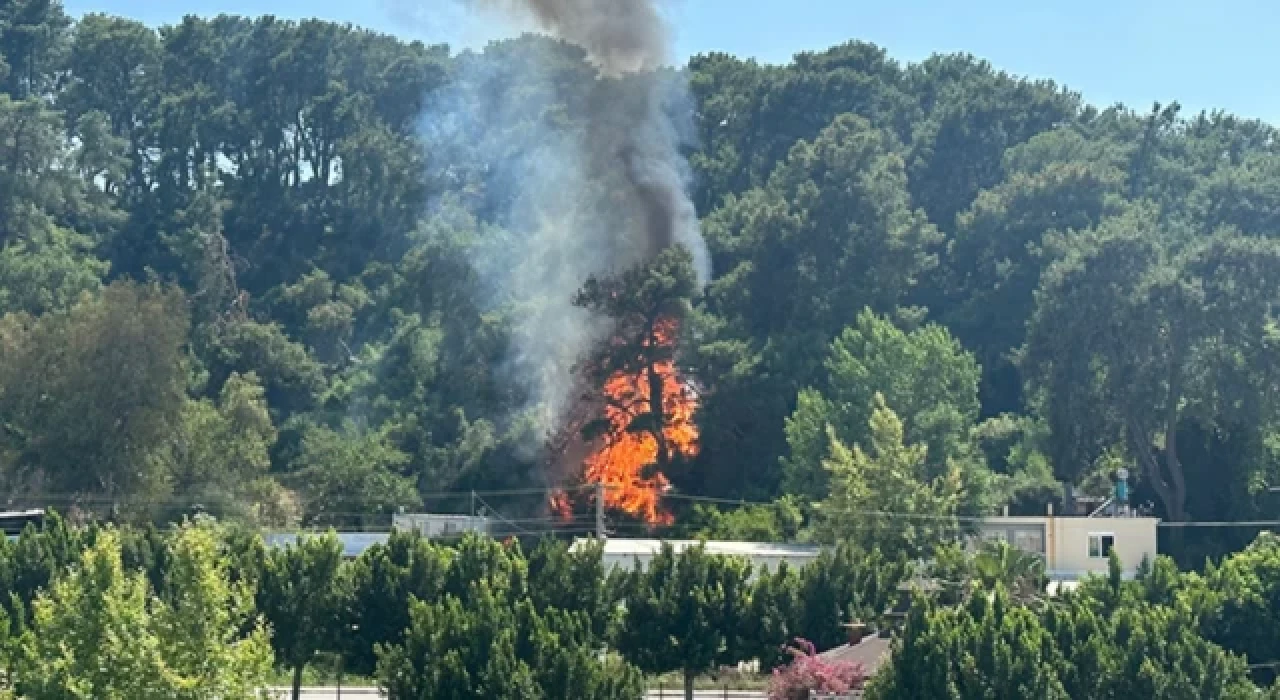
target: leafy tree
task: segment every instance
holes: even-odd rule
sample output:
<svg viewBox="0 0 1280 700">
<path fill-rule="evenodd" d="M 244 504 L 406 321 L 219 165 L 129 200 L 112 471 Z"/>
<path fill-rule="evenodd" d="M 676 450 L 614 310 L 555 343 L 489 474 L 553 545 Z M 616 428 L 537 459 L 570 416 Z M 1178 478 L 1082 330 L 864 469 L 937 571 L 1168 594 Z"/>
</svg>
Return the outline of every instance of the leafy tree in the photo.
<svg viewBox="0 0 1280 700">
<path fill-rule="evenodd" d="M 970 433 L 979 413 L 977 389 L 979 370 L 971 355 L 964 351 L 943 327 L 931 324 L 907 333 L 888 320 L 866 310 L 832 344 L 826 364 L 828 377 L 821 389 L 806 389 L 799 394 L 796 412 L 785 422 L 791 454 L 784 461 L 786 491 L 820 500 L 827 492 L 826 474 L 822 465 L 829 448 L 829 429 L 844 445 L 870 444 L 869 423 L 876 393 L 883 395 L 885 405 L 902 417 L 906 440 L 927 446 L 925 475 L 931 478 L 946 473 L 950 462 L 965 458 L 970 448 Z"/>
<path fill-rule="evenodd" d="M 1277 567 L 1280 563 L 1280 542 L 1272 533 L 1263 533 L 1243 551 L 1225 559 L 1220 565 L 1207 567 L 1202 585 L 1197 577 L 1188 582 L 1178 582 L 1169 571 L 1165 573 L 1166 587 L 1182 592 L 1180 598 L 1193 601 L 1191 606 L 1202 613 L 1201 629 L 1204 636 L 1228 650 L 1242 655 L 1252 664 L 1268 664 L 1280 658 L 1280 639 L 1273 625 L 1261 622 L 1274 619 L 1280 604 L 1280 580 L 1277 576 Z M 1157 596 L 1149 592 L 1146 597 L 1153 602 L 1161 602 Z M 1150 587 L 1158 580 L 1153 575 L 1146 582 Z"/>
<path fill-rule="evenodd" d="M 258 695 L 269 673 L 272 659 L 268 630 L 254 608 L 252 580 L 233 580 L 219 538 L 221 532 L 209 525 L 187 524 L 170 537 L 170 556 L 158 594 L 163 605 L 153 607 L 152 615 L 159 630 L 157 636 L 166 656 L 185 678 L 180 684 L 191 697 L 252 698 Z"/>
<path fill-rule="evenodd" d="M 810 602 L 801 598 L 801 578 L 807 571 L 798 571 L 782 562 L 774 572 L 762 571 L 752 584 L 747 622 L 745 654 L 760 661 L 762 670 L 770 670 L 782 665 L 790 658 L 787 644 L 798 635 L 803 624 L 802 611 Z"/>
<path fill-rule="evenodd" d="M 940 608 L 920 599 L 913 605 L 900 643 L 895 645 L 890 664 L 869 683 L 868 696 L 876 698 L 917 697 L 1018 697 L 1042 692 L 1052 697 L 1255 698 L 1257 690 L 1247 679 L 1244 662 L 1197 634 L 1193 612 L 1186 604 L 1154 605 L 1127 597 L 1101 608 L 1087 591 L 1037 608 L 1014 605 L 999 585 L 992 596 L 974 596 L 961 608 Z M 1116 578 L 1113 585 L 1104 581 L 1106 591 L 1127 587 Z"/>
<path fill-rule="evenodd" d="M 44 97 L 55 85 L 57 70 L 64 51 L 71 22 L 60 3 L 37 0 L 25 0 L 7 5 L 0 16 L 0 41 L 3 45 L 4 80 L 0 83 L 4 92 L 15 97 Z"/>
<path fill-rule="evenodd" d="M 40 479 L 45 491 L 69 500 L 83 496 L 114 510 L 135 500 L 137 511 L 145 512 L 149 499 L 167 494 L 169 476 L 155 457 L 163 442 L 176 431 L 184 399 L 186 360 L 183 348 L 188 325 L 181 291 L 116 282 L 96 298 L 85 298 L 68 311 L 34 319 L 10 316 L 0 321 L 0 416 L 4 416 L 4 440 L 15 459 L 6 467 L 24 477 Z"/>
<path fill-rule="evenodd" d="M 1272 318 L 1280 251 L 1269 241 L 1245 238 L 1226 230 L 1180 249 L 1172 246 L 1150 208 L 1139 207 L 1066 246 L 1064 258 L 1050 268 L 1042 285 L 1022 361 L 1033 388 L 1040 393 L 1052 432 L 1056 467 L 1066 476 L 1077 474 L 1109 445 L 1122 440 L 1140 467 L 1143 480 L 1155 491 L 1169 520 L 1186 520 L 1187 488 L 1185 470 L 1177 449 L 1179 432 L 1186 420 L 1216 426 L 1242 408 L 1267 417 L 1273 409 L 1262 387 L 1270 380 L 1272 363 L 1267 361 L 1275 334 Z"/>
<path fill-rule="evenodd" d="M 894 137 L 855 115 L 840 115 L 812 141 L 799 141 L 763 186 L 730 198 L 706 220 L 705 229 L 716 269 L 726 271 L 707 291 L 707 318 L 697 354 L 699 369 L 708 384 L 704 420 L 714 420 L 718 430 L 706 435 L 705 453 L 730 464 L 706 464 L 702 467 L 721 480 L 776 482 L 776 471 L 744 479 L 735 471 L 765 455 L 782 454 L 781 420 L 795 409 L 792 399 L 800 388 L 817 382 L 825 346 L 866 307 L 883 314 L 896 308 L 919 277 L 937 265 L 930 248 L 942 239 L 921 210 L 913 209 L 906 187 L 905 166 Z"/>
<path fill-rule="evenodd" d="M 267 557 L 257 592 L 257 604 L 271 627 L 271 642 L 276 654 L 276 663 L 292 672 L 292 698 L 298 700 L 303 671 L 321 652 L 339 650 L 342 638 L 348 631 L 349 621 L 343 612 L 349 608 L 350 581 L 343 565 L 343 550 L 341 542 L 334 534 L 322 537 L 301 537 L 297 542 L 271 551 Z"/>
<path fill-rule="evenodd" d="M 691 302 L 697 293 L 697 281 L 691 253 L 684 246 L 676 245 L 663 251 L 651 261 L 612 278 L 589 278 L 574 299 L 574 304 L 608 317 L 613 324 L 613 339 L 600 357 L 588 359 L 588 375 L 596 386 L 602 386 L 612 376 L 642 377 L 648 386 L 643 406 L 622 408 L 635 413 L 636 418 L 625 429 L 631 432 L 642 432 L 652 437 L 657 446 L 656 463 L 663 475 L 669 473 L 671 464 L 680 456 L 675 445 L 669 445 L 667 435 L 673 399 L 666 390 L 664 374 L 659 367 L 673 363 L 678 324 L 689 312 Z"/>
<path fill-rule="evenodd" d="M 66 520 L 55 512 L 50 512 L 39 529 L 33 525 L 26 526 L 16 540 L 5 544 L 2 574 L 5 587 L 0 593 L 0 603 L 5 605 L 15 628 L 28 618 L 29 607 L 41 592 L 47 591 L 58 574 L 80 560 L 83 550 L 88 544 L 88 533 L 68 524 Z"/>
<path fill-rule="evenodd" d="M 708 555 L 703 545 L 688 547 L 677 555 L 669 543 L 643 569 L 633 572 L 624 601 L 627 617 L 618 634 L 618 647 L 624 657 L 646 672 L 661 673 L 678 670 L 683 673 L 686 699 L 692 700 L 695 676 L 719 663 L 728 664 L 742 660 L 744 651 L 741 644 L 749 599 L 749 567 L 744 560 Z"/>
<path fill-rule="evenodd" d="M 719 53 L 694 56 L 690 60 L 691 90 L 700 105 L 696 117 L 701 148 L 689 157 L 696 174 L 695 201 L 701 213 L 709 212 L 726 194 L 735 194 L 765 183 L 778 162 L 784 160 L 795 142 L 812 140 L 840 114 L 856 114 L 872 122 L 892 126 L 900 138 L 909 135 L 904 132 L 914 111 L 911 96 L 902 91 L 902 70 L 882 48 L 866 42 L 852 41 L 825 50 L 800 52 L 789 65 L 769 66 Z"/>
<path fill-rule="evenodd" d="M 1185 608 L 1135 606 L 1123 608 L 1112 618 L 1117 670 L 1099 685 L 1115 697 L 1204 698 L 1243 698 L 1256 696 L 1256 688 L 1248 681 L 1243 660 L 1226 652 L 1197 634 L 1192 620 Z"/>
<path fill-rule="evenodd" d="M 841 543 L 832 548 L 824 548 L 817 559 L 799 571 L 800 618 L 792 624 L 796 634 L 808 640 L 822 651 L 846 643 L 848 636 L 842 624 L 877 620 L 898 595 L 897 587 L 911 574 L 911 565 L 903 551 L 891 556 L 879 549 L 861 550 L 847 543 Z M 784 638 L 777 643 L 787 643 L 789 638 Z"/>
<path fill-rule="evenodd" d="M 163 596 L 156 597 L 143 574 L 126 572 L 121 565 L 118 536 L 107 530 L 82 556 L 79 567 L 69 569 L 34 606 L 29 630 L 23 634 L 13 681 L 22 697 L 53 698 L 83 696 L 102 698 L 197 698 L 216 697 L 247 700 L 258 696 L 270 668 L 270 647 L 265 629 L 258 623 L 246 637 L 240 632 L 253 608 L 246 589 L 230 584 L 218 556 L 215 534 L 206 527 L 188 526 L 176 535 L 173 564 L 167 573 Z"/>
<path fill-rule="evenodd" d="M 451 594 L 435 604 L 413 601 L 410 625 L 403 644 L 381 648 L 377 675 L 381 684 L 393 698 L 439 698 L 443 700 L 481 697 L 512 700 L 569 697 L 597 700 L 638 699 L 643 693 L 643 680 L 636 668 L 615 661 L 602 662 L 596 658 L 585 614 L 551 610 L 541 616 L 528 600 L 517 601 L 494 591 L 485 580 L 471 583 L 467 605 Z"/>
<path fill-rule="evenodd" d="M 303 346 L 290 340 L 279 326 L 248 321 L 229 323 L 208 341 L 208 348 L 205 353 L 212 387 L 219 387 L 232 372 L 243 374 L 254 372 L 264 384 L 269 405 L 280 411 L 290 411 L 304 409 L 312 406 L 325 385 L 322 367 L 308 354 Z M 277 423 L 284 422 L 276 418 Z"/>
<path fill-rule="evenodd" d="M 1006 150 L 1075 117 L 1080 106 L 1079 96 L 1046 80 L 1034 82 L 994 71 L 986 61 L 962 55 L 935 55 L 909 68 L 905 77 L 906 91 L 918 99 L 925 116 L 911 125 L 909 169 L 910 195 L 941 229 L 952 231 L 956 215 L 968 207 L 980 191 L 996 185 L 1005 176 L 1003 157 Z"/>
<path fill-rule="evenodd" d="M 483 580 L 495 594 L 501 594 L 512 599 L 529 598 L 528 585 L 529 568 L 518 543 L 514 541 L 501 542 L 469 532 L 457 543 L 454 556 L 445 578 L 445 593 L 466 602 L 473 582 Z"/>
<path fill-rule="evenodd" d="M 1026 324 L 1034 308 L 1034 293 L 1043 270 L 1049 263 L 1042 241 L 1050 233 L 1066 234 L 1089 229 L 1119 211 L 1124 177 L 1117 168 L 1104 164 L 1068 162 L 1048 164 L 1036 172 L 1015 172 L 999 184 L 979 194 L 974 203 L 957 217 L 956 231 L 943 262 L 948 296 L 954 303 L 932 303 L 932 310 L 943 318 L 967 347 L 974 349 L 983 367 L 983 406 L 987 414 L 1022 410 L 1019 381 L 1010 354 L 1023 344 Z"/>
<path fill-rule="evenodd" d="M 590 632 L 595 639 L 608 639 L 619 616 L 620 581 L 614 571 L 606 570 L 603 558 L 604 542 L 590 542 L 571 550 L 565 543 L 546 537 L 527 556 L 529 597 L 540 614 L 550 609 L 583 613 L 590 624 Z"/>
<path fill-rule="evenodd" d="M 377 660 L 375 652 L 378 647 L 402 643 L 404 635 L 410 627 L 411 600 L 432 604 L 442 599 L 445 580 L 451 557 L 449 550 L 435 545 L 417 533 L 393 531 L 386 544 L 375 544 L 349 565 L 352 590 L 352 632 L 343 636 L 349 642 L 344 644 L 345 666 L 355 672 L 370 676 L 376 669 Z"/>
<path fill-rule="evenodd" d="M 912 556 L 928 552 L 932 546 L 955 533 L 958 525 L 954 519 L 963 489 L 957 468 L 932 479 L 925 471 L 926 446 L 905 444 L 902 423 L 886 405 L 882 395 L 876 394 L 872 404 L 870 448 L 866 451 L 858 444 L 848 449 L 833 433 L 830 438 L 830 457 L 823 463 L 830 474 L 831 494 L 817 505 L 819 518 L 816 528 L 819 537 L 828 542 L 843 541 L 856 543 L 865 548 L 907 553 Z"/>
<path fill-rule="evenodd" d="M 0 249 L 0 314 L 20 312 L 36 315 L 49 311 L 67 309 L 84 294 L 98 291 L 109 265 L 92 255 L 92 241 L 86 237 L 57 227 L 51 227 L 32 234 L 31 238 L 20 239 Z"/>
<path fill-rule="evenodd" d="M 756 336 L 803 329 L 829 340 L 867 306 L 881 313 L 892 309 L 919 275 L 937 264 L 926 248 L 939 241 L 938 234 L 919 210 L 912 210 L 905 188 L 906 177 L 892 137 L 855 115 L 841 115 L 812 142 L 799 142 L 770 178 L 768 186 L 729 200 L 707 223 L 707 236 L 730 262 L 725 276 L 711 288 L 712 301 L 722 312 L 742 319 Z"/>
<path fill-rule="evenodd" d="M 868 697 L 880 699 L 919 697 L 1023 697 L 1070 698 L 1057 674 L 1062 659 L 1048 633 L 1030 610 L 1010 605 L 1003 593 L 998 592 L 991 602 L 984 596 L 973 596 L 966 607 L 957 609 L 930 608 L 923 600 L 913 604 L 901 642 L 895 646 L 890 663 L 873 678 L 868 686 Z"/>
<path fill-rule="evenodd" d="M 712 505 L 696 504 L 684 523 L 693 533 L 696 538 L 711 540 L 727 540 L 761 542 L 785 542 L 795 540 L 800 534 L 804 520 L 804 513 L 796 496 L 789 494 L 770 504 L 753 504 L 731 509 L 723 509 Z"/>
<path fill-rule="evenodd" d="M 178 490 L 185 494 L 190 504 L 217 514 L 235 514 L 252 492 L 251 485 L 262 483 L 270 466 L 270 450 L 277 436 L 265 402 L 263 389 L 254 375 L 241 376 L 233 373 L 223 385 L 217 404 L 208 400 L 188 401 L 184 407 L 179 428 L 163 458 Z M 239 514 L 253 514 L 251 510 Z"/>
<path fill-rule="evenodd" d="M 297 484 L 306 501 L 304 516 L 308 522 L 349 525 L 379 513 L 387 514 L 395 512 L 399 507 L 418 505 L 420 499 L 412 481 L 400 471 L 410 459 L 380 434 L 339 433 L 325 428 L 312 428 L 303 439 L 300 453 L 294 462 L 290 480 Z"/>
</svg>

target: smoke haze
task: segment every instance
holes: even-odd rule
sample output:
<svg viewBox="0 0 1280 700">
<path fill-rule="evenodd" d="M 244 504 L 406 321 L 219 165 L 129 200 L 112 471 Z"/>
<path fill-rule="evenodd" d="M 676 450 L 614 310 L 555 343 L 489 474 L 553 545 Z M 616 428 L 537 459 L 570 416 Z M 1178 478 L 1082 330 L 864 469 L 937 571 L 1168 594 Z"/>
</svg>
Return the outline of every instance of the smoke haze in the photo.
<svg viewBox="0 0 1280 700">
<path fill-rule="evenodd" d="M 474 0 L 511 18 L 526 12 L 545 32 L 584 49 L 606 77 L 616 77 L 624 73 L 655 70 L 669 63 L 669 31 L 653 0 Z"/>
<path fill-rule="evenodd" d="M 676 242 L 691 250 L 701 283 L 710 278 L 709 258 L 688 193 L 689 173 L 680 149 L 688 143 L 690 104 L 683 76 L 670 68 L 670 34 L 655 0 L 461 0 L 461 8 L 492 18 L 495 13 L 513 26 L 533 26 L 559 40 L 496 42 L 480 54 L 460 55 L 452 87 L 436 99 L 424 122 L 437 174 L 448 174 L 454 162 L 483 162 L 487 216 L 509 230 L 508 238 L 478 250 L 475 261 L 494 307 L 512 311 L 516 331 L 507 366 L 511 380 L 527 386 L 542 434 L 559 427 L 576 398 L 572 367 L 610 329 L 570 303 L 586 277 L 619 271 L 651 257 Z M 541 445 L 530 445 L 532 455 Z"/>
</svg>

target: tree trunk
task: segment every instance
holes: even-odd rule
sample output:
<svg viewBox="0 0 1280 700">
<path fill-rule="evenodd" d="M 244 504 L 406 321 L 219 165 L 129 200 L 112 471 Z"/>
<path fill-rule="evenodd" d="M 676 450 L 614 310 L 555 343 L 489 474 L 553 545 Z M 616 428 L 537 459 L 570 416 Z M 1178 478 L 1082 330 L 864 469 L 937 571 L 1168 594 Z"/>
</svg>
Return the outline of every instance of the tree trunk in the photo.
<svg viewBox="0 0 1280 700">
<path fill-rule="evenodd" d="M 655 318 L 648 321 L 646 330 L 649 349 L 651 354 L 647 362 L 646 373 L 649 386 L 649 409 L 653 419 L 652 431 L 657 447 L 657 463 L 661 471 L 666 474 L 670 459 L 665 433 L 665 401 L 663 376 L 657 371 L 656 364 L 653 358 L 660 343 L 656 327 L 659 319 Z"/>
<path fill-rule="evenodd" d="M 292 684 L 292 700 L 299 700 L 303 671 L 305 664 L 299 664 L 294 670 Z"/>
<path fill-rule="evenodd" d="M 670 462 L 670 456 L 665 434 L 665 427 L 666 417 L 664 411 L 664 383 L 662 375 L 657 371 L 652 363 L 648 369 L 648 380 L 650 392 L 650 411 L 653 418 L 653 427 L 652 431 L 657 445 L 657 461 L 660 468 L 665 472 Z"/>
<path fill-rule="evenodd" d="M 1170 379 L 1166 410 L 1164 446 L 1165 450 L 1165 467 L 1171 479 L 1171 502 L 1166 506 L 1170 521 L 1186 521 L 1185 507 L 1187 494 L 1185 478 L 1177 447 L 1177 431 L 1179 419 L 1179 404 L 1181 400 L 1181 360 L 1180 353 L 1176 353 Z"/>
<path fill-rule="evenodd" d="M 686 700 L 694 700 L 694 684 L 696 675 L 694 670 L 686 669 L 684 671 L 684 690 Z"/>
<path fill-rule="evenodd" d="M 1132 417 L 1128 422 L 1127 430 L 1131 447 L 1157 495 L 1164 506 L 1166 518 L 1172 522 L 1186 521 L 1186 502 L 1187 492 L 1184 473 L 1177 449 L 1177 432 L 1180 414 L 1182 368 L 1179 355 L 1175 352 L 1169 377 L 1164 416 L 1161 427 L 1164 435 L 1163 467 L 1151 444 L 1152 431 L 1143 428 L 1144 422 Z"/>
</svg>

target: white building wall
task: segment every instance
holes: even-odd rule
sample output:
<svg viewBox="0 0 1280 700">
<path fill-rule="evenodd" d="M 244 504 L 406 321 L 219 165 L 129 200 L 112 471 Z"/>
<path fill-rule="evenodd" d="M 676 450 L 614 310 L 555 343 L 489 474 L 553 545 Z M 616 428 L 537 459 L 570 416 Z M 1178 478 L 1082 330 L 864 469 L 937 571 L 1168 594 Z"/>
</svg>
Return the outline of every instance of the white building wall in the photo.
<svg viewBox="0 0 1280 700">
<path fill-rule="evenodd" d="M 402 531 L 416 531 L 427 537 L 441 537 L 460 536 L 469 532 L 484 534 L 490 533 L 491 523 L 489 517 L 440 514 L 395 514 L 393 518 L 393 528 Z"/>
<path fill-rule="evenodd" d="M 1153 563 L 1157 555 L 1157 518 L 1101 518 L 1055 517 L 1048 519 L 1048 540 L 1052 557 L 1048 562 L 1048 571 L 1081 576 L 1091 573 L 1108 573 L 1108 558 L 1104 556 L 1090 556 L 1090 535 L 1111 536 L 1125 576 L 1132 577 L 1145 559 Z"/>
<path fill-rule="evenodd" d="M 1092 573 L 1107 574 L 1108 556 L 1090 556 L 1090 536 L 1110 536 L 1126 577 L 1132 577 L 1145 558 L 1153 562 L 1157 555 L 1157 518 L 1096 518 L 1072 516 L 985 517 L 978 525 L 978 537 L 1008 539 L 1004 535 L 1009 532 L 1026 535 L 1024 542 L 1008 541 L 1012 545 L 1043 555 L 1047 573 L 1054 579 L 1078 579 Z M 1043 533 L 1043 538 L 1032 536 L 1037 532 Z"/>
</svg>

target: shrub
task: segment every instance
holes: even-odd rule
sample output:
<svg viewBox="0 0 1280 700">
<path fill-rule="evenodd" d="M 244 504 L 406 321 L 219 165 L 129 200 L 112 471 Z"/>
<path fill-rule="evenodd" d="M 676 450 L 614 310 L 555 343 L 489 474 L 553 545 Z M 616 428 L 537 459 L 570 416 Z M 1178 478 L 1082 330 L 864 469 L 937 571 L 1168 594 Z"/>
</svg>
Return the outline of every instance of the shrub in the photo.
<svg viewBox="0 0 1280 700">
<path fill-rule="evenodd" d="M 841 693 L 861 688 L 866 678 L 865 669 L 855 662 L 828 661 L 818 656 L 813 644 L 803 639 L 795 639 L 796 646 L 787 648 L 787 652 L 792 656 L 792 662 L 786 666 L 774 670 L 769 686 L 768 695 L 769 700 L 809 700 L 811 691 Z"/>
</svg>

